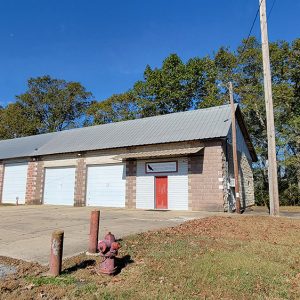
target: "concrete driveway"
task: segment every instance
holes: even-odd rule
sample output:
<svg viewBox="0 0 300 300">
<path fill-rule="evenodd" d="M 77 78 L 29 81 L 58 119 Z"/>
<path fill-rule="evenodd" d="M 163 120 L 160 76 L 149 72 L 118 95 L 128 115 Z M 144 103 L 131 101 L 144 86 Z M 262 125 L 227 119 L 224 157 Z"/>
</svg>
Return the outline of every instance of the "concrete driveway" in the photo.
<svg viewBox="0 0 300 300">
<path fill-rule="evenodd" d="M 65 234 L 64 245 L 64 257 L 68 257 L 86 251 L 88 243 L 89 223 L 90 211 L 96 208 L 87 207 L 75 208 L 77 207 L 54 206 L 0 206 L 0 256 L 6 256 L 21 259 L 28 261 L 36 261 L 42 264 L 47 264 L 49 259 L 51 234 L 53 230 L 60 229 L 64 230 Z M 150 211 L 100 208 L 101 212 L 100 223 L 100 239 L 110 230 L 118 238 L 131 234 L 164 227 L 177 225 L 187 220 L 195 218 L 201 218 L 222 213 L 197 212 L 175 211 Z"/>
</svg>

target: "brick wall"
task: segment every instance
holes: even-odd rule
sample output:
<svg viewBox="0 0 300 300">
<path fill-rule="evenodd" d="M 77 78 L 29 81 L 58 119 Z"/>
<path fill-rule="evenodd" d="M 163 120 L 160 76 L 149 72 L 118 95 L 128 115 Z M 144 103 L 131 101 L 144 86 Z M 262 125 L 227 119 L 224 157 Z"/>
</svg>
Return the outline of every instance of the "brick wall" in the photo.
<svg viewBox="0 0 300 300">
<path fill-rule="evenodd" d="M 224 203 L 224 211 L 232 211 L 232 207 L 231 192 L 229 188 L 229 181 L 230 175 L 229 164 L 227 160 L 228 150 L 226 141 L 224 141 L 223 144 L 223 167 L 224 171 L 223 178 L 223 183 Z"/>
<path fill-rule="evenodd" d="M 30 161 L 29 163 L 28 161 L 27 177 L 26 190 L 25 199 L 25 203 L 28 204 L 33 204 L 34 194 L 35 196 L 36 184 L 36 179 L 37 171 L 36 173 L 37 165 L 38 163 L 34 161 Z"/>
<path fill-rule="evenodd" d="M 255 204 L 254 189 L 254 184 L 252 166 L 252 158 L 244 138 L 244 137 L 237 120 L 236 124 L 237 136 L 238 163 L 239 167 L 239 187 L 240 191 L 241 207 L 244 208 Z M 228 178 L 234 178 L 233 156 L 232 147 L 232 128 L 231 128 L 228 135 L 227 154 L 228 174 Z M 228 189 L 227 190 L 229 198 L 228 198 L 232 203 L 234 188 Z"/>
<path fill-rule="evenodd" d="M 45 172 L 44 165 L 43 161 L 38 161 L 37 169 L 36 170 L 37 174 L 36 181 L 36 189 L 35 193 L 34 204 L 42 204 L 43 202 L 44 183 Z"/>
<path fill-rule="evenodd" d="M 126 208 L 136 208 L 136 178 L 137 168 L 137 164 L 136 160 L 131 160 L 133 161 L 126 161 L 126 204 L 125 202 Z"/>
<path fill-rule="evenodd" d="M 0 166 L 0 204 L 2 201 L 2 195 L 3 189 L 4 173 L 4 165 L 1 161 Z"/>
<path fill-rule="evenodd" d="M 118 163 L 114 156 L 119 154 L 126 153 L 133 151 L 147 151 L 157 149 L 171 149 L 176 147 L 203 146 L 204 148 L 199 155 L 188 157 L 188 206 L 189 210 L 223 211 L 226 204 L 227 190 L 226 169 L 226 164 L 225 151 L 223 147 L 222 141 L 214 141 L 206 142 L 197 141 L 193 142 L 175 143 L 128 148 L 88 152 L 82 157 L 78 157 L 77 154 L 67 154 L 43 157 L 38 161 L 30 161 L 28 167 L 28 178 L 26 194 L 26 204 L 42 204 L 44 180 L 44 167 L 76 166 L 75 180 L 74 203 L 75 206 L 84 206 L 86 203 L 86 193 L 87 165 L 94 164 Z M 137 161 L 126 161 L 126 208 L 136 208 L 136 183 Z M 250 162 L 241 155 L 240 163 L 242 172 L 241 175 L 241 184 L 245 191 L 242 195 L 248 205 L 254 201 L 253 188 L 253 180 L 251 166 Z M 3 165 L 0 163 L 0 193 L 3 180 Z"/>
<path fill-rule="evenodd" d="M 224 169 L 223 156 L 222 141 L 210 142 L 205 143 L 205 147 L 198 156 L 190 156 L 188 162 L 189 176 L 189 210 L 224 211 L 224 200 L 223 183 Z"/>
<path fill-rule="evenodd" d="M 77 163 L 77 165 L 75 175 L 75 183 L 74 202 L 74 206 L 85 206 L 86 204 L 86 178 L 87 174 L 86 163 L 85 158 L 78 158 Z"/>
<path fill-rule="evenodd" d="M 29 161 L 28 163 L 27 178 L 26 188 L 25 201 L 26 204 L 34 204 L 36 205 L 41 204 L 42 200 L 43 186 L 44 173 L 43 162 L 39 161 Z"/>
<path fill-rule="evenodd" d="M 239 178 L 240 200 L 241 198 L 241 207 L 244 208 L 255 204 L 254 189 L 254 183 L 252 167 L 252 161 L 243 153 L 238 151 Z M 232 149 L 232 145 L 228 144 L 227 148 L 228 154 L 227 153 L 228 161 L 228 174 L 229 178 L 234 178 L 233 155 Z"/>
<path fill-rule="evenodd" d="M 188 182 L 189 188 L 188 192 L 189 200 L 189 210 L 199 210 L 224 211 L 224 195 L 222 186 L 223 182 L 219 180 L 224 176 L 223 150 L 221 141 L 217 142 L 209 142 L 205 143 L 197 141 L 195 142 L 179 143 L 160 145 L 155 145 L 139 147 L 140 152 L 158 148 L 167 149 L 180 146 L 205 146 L 200 155 L 189 157 L 188 162 L 189 173 L 188 178 Z M 43 196 L 44 174 L 44 167 L 61 166 L 68 166 L 68 160 L 71 166 L 76 163 L 74 200 L 74 206 L 84 206 L 86 203 L 86 186 L 87 172 L 86 163 L 90 157 L 110 154 L 108 159 L 112 160 L 111 155 L 116 155 L 132 151 L 132 149 L 117 149 L 110 151 L 102 151 L 92 152 L 85 155 L 87 157 L 79 157 L 69 154 L 52 157 L 46 157 L 41 161 L 29 163 L 28 172 L 28 181 L 26 195 L 26 203 L 31 204 L 40 204 Z M 137 165 L 136 161 L 126 161 L 126 208 L 136 208 L 136 171 Z M 98 160 L 91 160 L 90 162 L 98 163 Z"/>
<path fill-rule="evenodd" d="M 254 189 L 254 184 L 252 166 L 251 168 L 252 162 L 248 160 L 246 156 L 240 153 L 239 154 L 239 163 L 240 167 L 239 178 L 240 182 L 241 200 L 243 207 L 246 207 L 251 206 L 255 204 Z"/>
</svg>

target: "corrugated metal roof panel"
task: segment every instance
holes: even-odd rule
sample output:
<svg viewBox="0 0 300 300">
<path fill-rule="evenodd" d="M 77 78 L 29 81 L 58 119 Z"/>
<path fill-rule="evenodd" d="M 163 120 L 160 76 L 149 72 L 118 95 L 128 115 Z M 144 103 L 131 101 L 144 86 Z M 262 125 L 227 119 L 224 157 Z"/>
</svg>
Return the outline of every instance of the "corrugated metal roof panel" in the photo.
<svg viewBox="0 0 300 300">
<path fill-rule="evenodd" d="M 209 138 L 226 137 L 228 133 L 231 123 L 230 112 L 230 105 L 215 107 L 183 112 L 121 122 L 88 127 L 68 130 L 52 133 L 0 141 L 0 159 L 36 156 L 51 154 L 63 153 L 104 149 L 142 145 L 205 139 Z"/>
</svg>

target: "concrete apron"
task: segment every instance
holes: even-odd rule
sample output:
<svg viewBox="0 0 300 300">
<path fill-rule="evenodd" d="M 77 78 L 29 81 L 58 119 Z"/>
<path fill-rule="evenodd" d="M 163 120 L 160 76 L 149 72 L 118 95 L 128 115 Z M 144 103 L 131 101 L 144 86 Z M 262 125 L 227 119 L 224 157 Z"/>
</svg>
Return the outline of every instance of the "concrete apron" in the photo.
<svg viewBox="0 0 300 300">
<path fill-rule="evenodd" d="M 51 233 L 55 230 L 59 229 L 64 230 L 65 234 L 64 243 L 64 258 L 73 256 L 86 251 L 88 246 L 90 213 L 95 208 L 91 207 L 44 206 L 0 206 L 0 255 L 15 258 L 47 265 L 49 262 Z M 215 215 L 224 215 L 224 213 L 196 212 L 178 211 L 152 211 L 104 208 L 96 208 L 101 210 L 100 219 L 100 234 L 99 239 L 102 239 L 109 230 L 119 238 L 132 234 L 180 224 L 188 220 Z"/>
</svg>

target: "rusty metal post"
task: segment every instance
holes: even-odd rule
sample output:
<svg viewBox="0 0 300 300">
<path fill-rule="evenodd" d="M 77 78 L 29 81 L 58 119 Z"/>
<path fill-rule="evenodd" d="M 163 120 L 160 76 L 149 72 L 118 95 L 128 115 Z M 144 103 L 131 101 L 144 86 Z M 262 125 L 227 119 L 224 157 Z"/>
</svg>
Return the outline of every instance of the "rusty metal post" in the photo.
<svg viewBox="0 0 300 300">
<path fill-rule="evenodd" d="M 97 249 L 99 230 L 99 224 L 100 214 L 100 210 L 95 210 L 91 212 L 90 221 L 90 230 L 89 243 L 88 252 L 89 254 L 93 254 L 97 253 Z"/>
<path fill-rule="evenodd" d="M 50 275 L 53 276 L 59 276 L 61 272 L 62 266 L 63 247 L 64 231 L 60 230 L 59 230 L 52 232 L 51 245 L 50 264 Z"/>
</svg>

